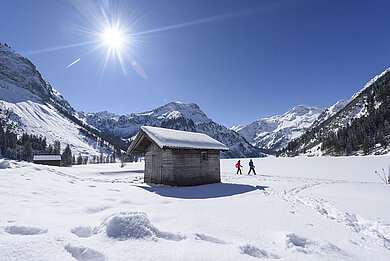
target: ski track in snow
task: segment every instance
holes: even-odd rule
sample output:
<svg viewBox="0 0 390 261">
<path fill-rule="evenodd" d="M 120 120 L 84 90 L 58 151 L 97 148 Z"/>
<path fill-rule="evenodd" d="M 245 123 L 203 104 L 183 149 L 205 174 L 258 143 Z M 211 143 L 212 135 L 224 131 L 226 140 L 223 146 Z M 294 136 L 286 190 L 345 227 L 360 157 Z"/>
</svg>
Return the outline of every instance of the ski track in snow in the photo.
<svg viewBox="0 0 390 261">
<path fill-rule="evenodd" d="M 299 195 L 302 191 L 312 189 L 319 187 L 329 186 L 335 184 L 349 184 L 353 183 L 364 184 L 374 183 L 372 182 L 359 182 L 340 180 L 314 179 L 309 179 L 305 178 L 309 183 L 286 190 L 282 193 L 278 193 L 272 190 L 268 190 L 269 195 L 273 195 L 278 196 L 290 203 L 295 207 L 298 204 L 308 207 L 325 217 L 331 220 L 345 225 L 349 229 L 362 235 L 361 239 L 366 241 L 366 237 L 370 237 L 377 245 L 390 251 L 390 224 L 368 219 L 352 213 L 344 212 L 336 208 L 331 202 L 324 199 Z M 302 180 L 302 178 L 290 177 L 279 177 L 291 181 Z M 276 178 L 277 176 L 263 175 L 259 177 Z"/>
</svg>

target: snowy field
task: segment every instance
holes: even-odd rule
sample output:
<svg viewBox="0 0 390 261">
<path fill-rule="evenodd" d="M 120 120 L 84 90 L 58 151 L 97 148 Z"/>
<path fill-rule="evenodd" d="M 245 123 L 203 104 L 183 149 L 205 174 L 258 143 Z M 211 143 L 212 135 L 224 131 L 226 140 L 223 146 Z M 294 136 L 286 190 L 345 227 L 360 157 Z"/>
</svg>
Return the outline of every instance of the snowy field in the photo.
<svg viewBox="0 0 390 261">
<path fill-rule="evenodd" d="M 0 260 L 208 260 L 247 260 L 270 259 L 293 260 L 390 260 L 390 185 L 382 184 L 374 172 L 390 166 L 390 156 L 334 158 L 272 158 L 254 159 L 258 176 L 236 175 L 234 167 L 236 160 L 222 160 L 222 183 L 192 187 L 150 186 L 142 183 L 143 163 L 133 163 L 121 168 L 116 164 L 75 166 L 71 168 L 50 167 L 21 162 L 10 161 L 10 168 L 0 170 Z M 247 166 L 248 160 L 243 158 L 242 163 Z M 0 166 L 7 165 L 0 161 Z"/>
</svg>

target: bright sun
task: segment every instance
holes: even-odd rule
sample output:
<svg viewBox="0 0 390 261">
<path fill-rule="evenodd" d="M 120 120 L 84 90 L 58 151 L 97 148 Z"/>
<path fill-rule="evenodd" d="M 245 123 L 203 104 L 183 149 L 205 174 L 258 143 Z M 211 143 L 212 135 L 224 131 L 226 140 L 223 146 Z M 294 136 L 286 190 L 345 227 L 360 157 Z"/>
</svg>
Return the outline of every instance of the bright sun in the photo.
<svg viewBox="0 0 390 261">
<path fill-rule="evenodd" d="M 115 49 L 117 50 L 119 49 L 125 44 L 126 40 L 125 33 L 119 29 L 117 28 L 107 28 L 101 35 L 101 39 L 103 43 L 111 49 Z"/>
</svg>

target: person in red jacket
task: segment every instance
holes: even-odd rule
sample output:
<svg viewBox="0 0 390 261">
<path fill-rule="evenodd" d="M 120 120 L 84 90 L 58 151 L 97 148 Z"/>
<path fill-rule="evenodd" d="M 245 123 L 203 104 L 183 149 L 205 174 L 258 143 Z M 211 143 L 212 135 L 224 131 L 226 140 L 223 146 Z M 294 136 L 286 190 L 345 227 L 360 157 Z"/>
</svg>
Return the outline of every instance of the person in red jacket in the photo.
<svg viewBox="0 0 390 261">
<path fill-rule="evenodd" d="M 241 168 L 242 166 L 239 159 L 235 166 L 237 169 L 237 173 L 235 174 L 239 174 L 239 172 L 242 176 L 242 173 Z"/>
</svg>

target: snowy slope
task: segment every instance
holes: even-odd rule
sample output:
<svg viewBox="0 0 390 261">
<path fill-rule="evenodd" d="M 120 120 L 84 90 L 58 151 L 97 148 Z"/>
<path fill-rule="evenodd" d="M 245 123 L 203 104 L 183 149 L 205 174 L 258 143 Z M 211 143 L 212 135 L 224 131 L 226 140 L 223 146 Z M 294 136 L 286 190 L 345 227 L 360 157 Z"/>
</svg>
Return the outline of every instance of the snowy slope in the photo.
<svg viewBox="0 0 390 261">
<path fill-rule="evenodd" d="M 333 105 L 328 108 L 319 116 L 315 122 L 312 127 L 313 127 L 317 126 L 331 117 L 344 108 L 349 102 L 350 101 L 346 100 L 342 99 L 343 100 L 340 100 Z"/>
<path fill-rule="evenodd" d="M 76 112 L 63 97 L 44 80 L 31 62 L 17 54 L 7 47 L 0 44 L 0 102 L 2 111 L 8 110 L 13 114 L 12 121 L 17 125 L 19 133 L 25 133 L 39 135 L 47 138 L 48 143 L 52 143 L 56 140 L 60 140 L 62 148 L 70 143 L 73 153 L 96 154 L 102 152 L 106 153 L 105 149 L 99 147 L 94 140 L 86 136 L 79 131 L 84 128 L 72 121 L 58 110 L 64 111 L 71 115 Z"/>
<path fill-rule="evenodd" d="M 319 117 L 319 121 L 314 124 L 312 129 L 308 130 L 302 137 L 294 142 L 294 146 L 298 154 L 318 155 L 323 155 L 320 150 L 323 140 L 339 130 L 351 125 L 353 120 L 368 117 L 368 119 L 375 114 L 383 116 L 379 124 L 385 133 L 389 131 L 387 127 L 383 123 L 387 121 L 387 117 L 388 113 L 382 113 L 384 112 L 377 109 L 382 106 L 381 110 L 388 110 L 389 108 L 387 104 L 382 104 L 378 101 L 384 97 L 388 96 L 390 85 L 390 68 L 389 68 L 369 81 L 362 89 L 352 96 L 350 100 L 346 101 L 342 100 L 331 107 L 333 111 L 330 115 L 326 115 L 327 111 Z M 367 128 L 365 134 L 373 136 L 372 131 Z M 370 101 L 368 100 L 371 99 L 371 112 L 368 111 Z M 386 153 L 386 149 L 382 148 L 382 152 Z M 380 152 L 377 150 L 373 151 L 373 153 Z"/>
<path fill-rule="evenodd" d="M 272 152 L 274 152 L 286 146 L 289 141 L 302 135 L 317 119 L 324 111 L 324 108 L 303 105 L 299 105 L 284 114 L 260 119 L 246 126 L 233 126 L 231 129 L 237 132 L 254 146 Z"/>
<path fill-rule="evenodd" d="M 68 168 L 53 167 L 10 161 L 10 169 L 0 169 L 0 200 L 2 207 L 0 214 L 0 260 L 190 260 L 339 260 L 363 261 L 368 260 L 384 261 L 390 259 L 390 210 L 383 201 L 390 197 L 390 187 L 380 183 L 373 171 L 389 166 L 388 157 L 376 157 L 268 158 L 254 159 L 258 176 L 234 175 L 235 160 L 221 160 L 222 183 L 190 187 L 152 186 L 142 183 L 143 163 L 132 163 L 120 169 L 119 164 L 85 165 Z M 249 159 L 242 159 L 246 167 Z M 0 158 L 0 166 L 5 165 Z"/>
<path fill-rule="evenodd" d="M 221 153 L 223 157 L 256 157 L 264 155 L 259 150 L 248 143 L 245 139 L 235 132 L 230 130 L 223 126 L 216 123 L 206 116 L 206 114 L 200 109 L 198 105 L 191 103 L 172 102 L 153 110 L 141 113 L 133 113 L 126 115 L 114 115 L 108 112 L 94 113 L 86 113 L 80 112 L 79 117 L 89 124 L 106 134 L 118 136 L 122 138 L 133 139 L 142 126 L 152 126 L 187 131 L 203 133 L 215 139 L 229 147 L 229 151 Z"/>
</svg>

